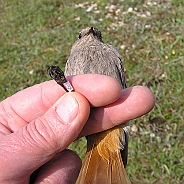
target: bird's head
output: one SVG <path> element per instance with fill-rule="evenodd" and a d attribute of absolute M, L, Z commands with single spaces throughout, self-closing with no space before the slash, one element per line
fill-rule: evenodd
<path fill-rule="evenodd" d="M 101 32 L 96 28 L 92 27 L 89 27 L 82 29 L 79 33 L 78 39 L 82 39 L 82 38 L 90 36 L 95 37 L 93 38 L 100 40 L 98 41 L 102 41 L 102 37 Z"/>
<path fill-rule="evenodd" d="M 73 53 L 73 51 L 82 47 L 98 44 L 99 42 L 103 42 L 102 40 L 102 36 L 100 31 L 96 28 L 92 27 L 88 27 L 83 29 L 79 32 L 79 34 L 78 38 L 72 47 L 71 53 L 72 51 Z"/>

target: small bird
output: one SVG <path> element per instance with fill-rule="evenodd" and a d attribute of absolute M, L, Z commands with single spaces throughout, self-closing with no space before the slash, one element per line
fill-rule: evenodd
<path fill-rule="evenodd" d="M 130 184 L 130 182 L 125 171 L 125 167 L 127 163 L 128 145 L 128 127 L 128 122 L 121 125 L 119 125 L 109 130 L 87 136 L 87 147 L 86 156 L 78 178 L 76 183 L 79 184 Z M 97 74 L 107 75 L 117 79 L 120 84 L 122 89 L 126 88 L 126 84 L 124 70 L 120 55 L 118 51 L 114 46 L 103 43 L 102 38 L 101 32 L 96 28 L 92 27 L 88 27 L 81 30 L 77 39 L 72 47 L 71 52 L 66 64 L 65 69 L 65 75 L 67 76 L 72 75 L 94 73 Z"/>

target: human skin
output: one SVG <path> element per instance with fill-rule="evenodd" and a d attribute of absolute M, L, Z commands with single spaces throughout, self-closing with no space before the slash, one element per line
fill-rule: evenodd
<path fill-rule="evenodd" d="M 93 74 L 86 74 L 84 75 L 71 76 L 67 78 L 71 83 L 75 90 L 75 92 L 66 93 L 55 81 L 48 81 L 31 87 L 21 91 L 6 99 L 0 103 L 0 183 L 4 184 L 6 183 L 11 184 L 29 183 L 29 177 L 35 170 L 42 166 L 41 170 L 35 182 L 36 183 L 75 183 L 81 166 L 81 161 L 77 154 L 71 151 L 66 149 L 68 145 L 78 138 L 84 136 L 105 130 L 141 116 L 149 112 L 154 107 L 155 99 L 153 94 L 148 88 L 141 86 L 135 86 L 121 90 L 119 83 L 114 79 L 108 76 Z M 90 116 L 90 106 L 97 107 Z"/>

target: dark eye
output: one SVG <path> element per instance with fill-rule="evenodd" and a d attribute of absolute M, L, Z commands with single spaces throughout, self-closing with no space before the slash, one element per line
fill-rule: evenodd
<path fill-rule="evenodd" d="M 82 37 L 82 33 L 80 31 L 78 38 L 80 39 Z"/>

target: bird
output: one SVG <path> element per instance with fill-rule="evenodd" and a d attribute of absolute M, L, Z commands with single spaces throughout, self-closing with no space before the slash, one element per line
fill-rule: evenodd
<path fill-rule="evenodd" d="M 128 145 L 128 135 L 129 123 L 127 122 L 104 131 L 87 136 L 87 149 L 85 158 L 76 183 L 77 184 L 130 184 L 125 168 L 127 163 Z M 86 27 L 80 31 L 77 39 L 72 46 L 71 51 L 66 63 L 65 68 L 65 74 L 66 76 L 82 74 L 88 74 L 90 73 L 106 75 L 110 76 L 116 79 L 119 83 L 122 89 L 126 88 L 126 82 L 123 64 L 118 49 L 112 45 L 106 44 L 103 41 L 101 32 L 97 28 L 91 27 Z"/>

